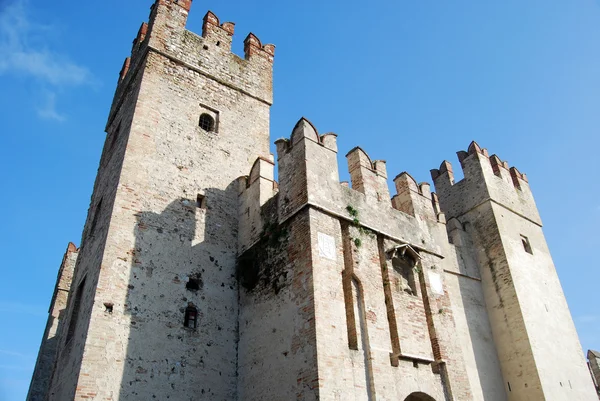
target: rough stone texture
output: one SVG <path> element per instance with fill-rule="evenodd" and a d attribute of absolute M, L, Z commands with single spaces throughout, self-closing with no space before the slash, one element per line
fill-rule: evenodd
<path fill-rule="evenodd" d="M 43 401 L 47 399 L 50 382 L 55 369 L 58 352 L 58 347 L 61 341 L 61 336 L 65 335 L 64 324 L 65 312 L 76 262 L 78 254 L 78 250 L 73 243 L 69 243 L 60 266 L 54 291 L 50 305 L 48 320 L 40 348 L 28 394 L 27 401 Z"/>
<path fill-rule="evenodd" d="M 230 52 L 235 26 L 210 12 L 205 16 L 201 37 L 184 29 L 192 0 L 155 0 L 148 22 L 141 25 L 130 55 L 123 64 L 106 128 L 107 136 L 61 329 L 54 352 L 44 339 L 30 394 L 48 392 L 48 400 L 426 400 L 587 400 L 594 392 L 568 310 L 541 229 L 541 222 L 525 176 L 475 144 L 459 155 L 466 179 L 454 184 L 449 162 L 432 172 L 438 194 L 405 172 L 395 177 L 396 194 L 390 199 L 385 161 L 372 161 L 364 150 L 356 147 L 346 155 L 353 188 L 339 182 L 336 134 L 319 135 L 315 127 L 303 117 L 293 129 L 290 138 L 276 141 L 279 184 L 274 181 L 274 158 L 269 153 L 269 111 L 272 100 L 273 45 L 263 45 L 253 33 L 244 40 L 244 60 Z M 214 124 L 208 132 L 198 126 L 200 114 L 210 115 Z M 52 364 L 52 354 L 58 355 L 51 379 L 41 364 Z M 527 236 L 533 254 L 524 250 L 521 236 Z"/>
<path fill-rule="evenodd" d="M 589 369 L 595 386 L 598 393 L 599 399 L 600 397 L 600 352 L 592 350 L 588 350 L 587 357 L 589 362 L 588 363 Z"/>
<path fill-rule="evenodd" d="M 468 152 L 458 152 L 465 178 L 457 184 L 453 182 L 452 167 L 445 161 L 439 170 L 432 170 L 441 208 L 446 214 L 451 239 L 462 242 L 456 248 L 463 260 L 475 260 L 479 267 L 484 298 L 500 363 L 508 400 L 540 399 L 565 400 L 593 399 L 593 387 L 585 371 L 585 362 L 581 348 L 541 227 L 541 222 L 526 177 L 500 160 L 497 156 L 488 157 L 486 150 L 472 142 Z"/>

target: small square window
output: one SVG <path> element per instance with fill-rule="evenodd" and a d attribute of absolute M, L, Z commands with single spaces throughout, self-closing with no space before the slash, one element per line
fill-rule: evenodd
<path fill-rule="evenodd" d="M 203 131 L 211 133 L 219 133 L 219 125 L 220 121 L 219 117 L 220 113 L 219 111 L 209 106 L 204 104 L 200 104 L 199 116 L 198 121 L 198 127 Z"/>
<path fill-rule="evenodd" d="M 529 239 L 525 236 L 521 235 L 521 240 L 525 251 L 530 254 L 533 254 L 532 248 Z"/>

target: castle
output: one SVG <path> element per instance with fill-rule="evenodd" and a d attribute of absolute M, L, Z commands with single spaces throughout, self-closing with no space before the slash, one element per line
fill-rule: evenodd
<path fill-rule="evenodd" d="M 458 155 L 465 178 L 455 183 L 452 165 L 446 161 L 431 171 L 436 193 L 404 172 L 394 178 L 396 194 L 390 197 L 385 161 L 371 159 L 360 147 L 346 154 L 352 185 L 339 181 L 335 133 L 322 134 L 304 117 L 295 125 L 289 138 L 277 140 L 278 183 L 274 179 L 275 158 L 269 152 L 269 114 L 272 101 L 272 70 L 275 48 L 249 33 L 244 42 L 244 59 L 230 53 L 235 24 L 221 21 L 211 11 L 205 16 L 201 37 L 184 29 L 192 0 L 156 0 L 123 66 L 106 127 L 107 135 L 80 248 L 70 243 L 60 268 L 48 322 L 28 396 L 29 401 L 108 400 L 333 400 L 467 401 L 594 400 L 598 398 L 544 237 L 541 222 L 526 176 L 474 142 Z"/>

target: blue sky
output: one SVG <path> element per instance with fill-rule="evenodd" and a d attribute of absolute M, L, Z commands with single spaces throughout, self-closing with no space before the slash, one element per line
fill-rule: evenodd
<path fill-rule="evenodd" d="M 596 299 L 600 275 L 597 260 L 590 256 L 600 245 L 600 193 L 596 152 L 600 144 L 600 0 L 505 0 L 501 1 L 353 0 L 285 2 L 280 0 L 231 1 L 195 0 L 187 28 L 198 33 L 206 10 L 211 9 L 224 21 L 236 21 L 235 53 L 241 54 L 243 37 L 251 30 L 264 42 L 276 43 L 274 94 L 271 139 L 287 136 L 299 117 L 307 116 L 321 132 L 333 131 L 339 135 L 340 169 L 346 178 L 344 154 L 358 144 L 374 158 L 387 160 L 391 177 L 406 170 L 419 181 L 430 181 L 429 172 L 447 158 L 460 170 L 455 154 L 474 139 L 528 175 L 545 227 L 545 233 L 584 349 L 600 349 L 600 319 Z M 63 2 L 32 0 L 0 0 L 0 171 L 2 223 L 0 238 L 4 263 L 0 285 L 0 311 L 3 317 L 0 333 L 0 400 L 24 400 L 41 337 L 58 267 L 69 240 L 79 244 L 104 137 L 103 129 L 120 68 L 141 22 L 146 20 L 152 0 L 123 1 Z"/>

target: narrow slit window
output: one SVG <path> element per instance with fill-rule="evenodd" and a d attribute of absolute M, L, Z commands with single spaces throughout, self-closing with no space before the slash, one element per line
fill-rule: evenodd
<path fill-rule="evenodd" d="M 533 254 L 532 248 L 529 239 L 525 236 L 521 235 L 521 240 L 525 251 L 530 254 Z"/>
<path fill-rule="evenodd" d="M 206 113 L 202 113 L 200 117 L 199 122 L 199 126 L 204 130 L 209 132 L 214 131 L 215 127 L 215 121 L 213 117 Z"/>
<path fill-rule="evenodd" d="M 200 194 L 197 195 L 196 204 L 197 208 L 204 209 L 206 209 L 206 198 L 204 195 Z"/>
<path fill-rule="evenodd" d="M 197 317 L 198 315 L 197 310 L 195 307 L 190 305 L 191 306 L 186 307 L 185 312 L 184 323 L 184 327 L 192 329 L 195 329 L 197 326 Z"/>

